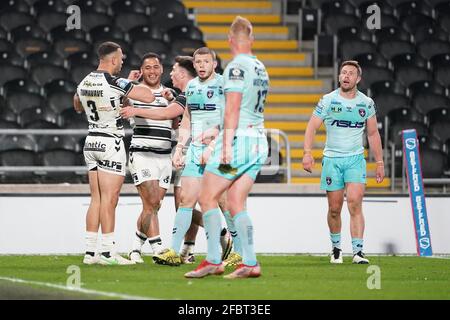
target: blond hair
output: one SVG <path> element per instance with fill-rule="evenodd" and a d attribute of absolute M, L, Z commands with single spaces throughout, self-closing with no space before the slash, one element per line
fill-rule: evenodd
<path fill-rule="evenodd" d="M 340 72 L 341 72 L 343 67 L 346 66 L 352 66 L 356 68 L 357 70 L 358 76 L 362 76 L 362 69 L 358 62 L 359 61 L 353 60 L 346 60 L 348 61 L 343 61 L 340 67 Z"/>
<path fill-rule="evenodd" d="M 230 35 L 234 37 L 238 37 L 251 38 L 253 35 L 253 30 L 252 25 L 249 20 L 241 16 L 236 16 L 230 27 Z"/>

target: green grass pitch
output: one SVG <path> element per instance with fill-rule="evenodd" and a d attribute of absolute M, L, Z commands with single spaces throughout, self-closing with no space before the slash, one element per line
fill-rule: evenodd
<path fill-rule="evenodd" d="M 70 275 L 67 271 L 69 266 L 75 265 L 80 267 L 81 288 L 102 292 L 91 296 L 81 292 L 73 293 L 82 298 L 106 299 L 111 298 L 100 293 L 110 293 L 121 294 L 133 297 L 145 297 L 157 299 L 203 299 L 207 300 L 250 299 L 292 300 L 309 299 L 450 299 L 450 259 L 408 257 L 372 256 L 370 266 L 379 266 L 381 289 L 369 289 L 367 283 L 373 283 L 374 273 L 365 265 L 351 265 L 351 257 L 345 256 L 343 265 L 331 265 L 327 256 L 294 255 L 290 256 L 269 256 L 263 255 L 258 257 L 262 267 L 262 277 L 255 279 L 226 280 L 219 276 L 210 276 L 203 279 L 185 279 L 182 274 L 193 269 L 198 264 L 175 267 L 156 265 L 151 262 L 151 257 L 146 256 L 144 265 L 120 266 L 82 265 L 82 256 L 0 256 L 0 278 L 12 278 L 37 282 L 41 284 L 31 283 L 17 284 L 10 281 L 0 280 L 0 292 L 11 292 L 29 289 L 51 294 L 53 298 L 70 298 L 72 293 L 59 289 L 42 286 L 42 282 L 65 286 Z M 232 270 L 227 268 L 226 273 Z"/>

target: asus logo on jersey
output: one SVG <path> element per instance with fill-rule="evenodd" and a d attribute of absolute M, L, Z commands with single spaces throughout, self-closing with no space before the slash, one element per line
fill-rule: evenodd
<path fill-rule="evenodd" d="M 345 128 L 363 128 L 364 126 L 364 122 L 353 122 L 346 120 L 334 120 L 331 124 L 331 126 L 335 126 Z"/>
<path fill-rule="evenodd" d="M 212 111 L 217 109 L 216 106 L 216 104 L 206 104 L 202 105 L 198 104 L 188 104 L 189 109 L 192 111 L 201 110 L 208 111 Z"/>

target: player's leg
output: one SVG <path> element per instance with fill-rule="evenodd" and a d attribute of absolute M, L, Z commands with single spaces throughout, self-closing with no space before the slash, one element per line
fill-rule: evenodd
<path fill-rule="evenodd" d="M 98 259 L 96 254 L 97 250 L 97 246 L 98 232 L 100 225 L 100 194 L 97 177 L 97 168 L 88 171 L 88 176 L 91 198 L 90 204 L 86 216 L 86 233 L 85 237 L 86 243 L 86 252 L 83 261 L 84 264 L 93 264 L 97 263 Z"/>
<path fill-rule="evenodd" d="M 344 198 L 344 189 L 340 190 L 332 191 L 327 191 L 328 208 L 327 219 L 329 229 L 330 233 L 330 238 L 332 247 L 332 251 L 330 259 L 330 263 L 336 263 L 338 264 L 343 263 L 342 251 L 341 246 L 341 212 L 343 204 Z"/>
<path fill-rule="evenodd" d="M 226 223 L 227 227 L 222 228 L 220 238 L 220 243 L 222 250 L 222 261 L 226 261 L 230 255 L 233 247 L 232 233 L 236 234 L 235 235 L 235 239 L 237 239 L 237 233 L 230 213 L 228 209 L 227 202 L 227 194 L 225 191 L 220 197 L 218 203 L 219 207 L 223 213 Z M 240 242 L 237 246 L 240 247 Z M 235 240 L 238 242 L 240 240 Z"/>
<path fill-rule="evenodd" d="M 370 262 L 364 255 L 363 250 L 364 218 L 362 210 L 362 202 L 365 190 L 366 176 L 366 163 L 363 154 L 352 156 L 347 158 L 346 161 L 344 173 L 344 180 L 346 184 L 346 192 L 347 204 L 350 215 L 350 227 L 352 240 L 353 258 L 353 263 L 362 264 L 366 264 Z"/>
<path fill-rule="evenodd" d="M 195 208 L 193 209 L 191 225 L 185 235 L 184 242 L 180 253 L 182 260 L 183 258 L 183 263 L 188 264 L 195 262 L 194 250 L 196 238 L 200 226 L 204 227 L 203 226 L 202 215 L 200 211 Z"/>
<path fill-rule="evenodd" d="M 115 214 L 115 210 L 118 202 L 120 190 L 124 180 L 124 176 L 104 171 L 100 169 L 98 171 L 98 176 L 100 195 L 100 218 L 102 234 L 102 246 L 100 263 L 105 264 L 130 264 L 135 263 L 125 259 L 113 252 L 114 246 Z"/>

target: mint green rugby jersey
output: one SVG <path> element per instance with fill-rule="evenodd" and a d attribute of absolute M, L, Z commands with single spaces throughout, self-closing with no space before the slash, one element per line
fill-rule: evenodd
<path fill-rule="evenodd" d="M 328 157 L 345 157 L 360 154 L 364 152 L 363 141 L 363 135 L 367 120 L 376 114 L 376 107 L 374 101 L 358 90 L 354 99 L 346 99 L 339 94 L 339 89 L 323 96 L 314 110 L 313 114 L 322 119 L 326 128 L 326 142 L 323 154 Z"/>
<path fill-rule="evenodd" d="M 225 92 L 238 92 L 242 93 L 242 98 L 240 110 L 238 129 L 246 129 L 250 127 L 264 128 L 264 106 L 269 87 L 269 78 L 265 66 L 254 56 L 246 54 L 239 54 L 228 64 L 223 73 L 225 80 L 224 88 Z"/>
<path fill-rule="evenodd" d="M 204 82 L 197 77 L 188 82 L 185 93 L 186 95 L 186 105 L 189 109 L 191 113 L 191 133 L 194 145 L 202 145 L 194 140 L 200 134 L 210 128 L 217 126 L 221 126 L 222 122 L 223 111 L 225 106 L 225 101 L 223 83 L 224 81 L 222 76 L 216 73 L 213 78 Z"/>

